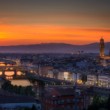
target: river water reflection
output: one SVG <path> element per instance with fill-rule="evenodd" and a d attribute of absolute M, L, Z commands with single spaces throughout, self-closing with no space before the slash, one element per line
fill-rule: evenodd
<path fill-rule="evenodd" d="M 10 80 L 12 85 L 23 86 L 31 86 L 32 85 L 28 80 L 24 79 L 22 80 Z"/>
<path fill-rule="evenodd" d="M 28 86 L 32 85 L 29 80 L 25 79 L 13 79 L 14 71 L 5 71 L 6 79 L 10 80 L 12 85 L 23 86 Z M 17 71 L 17 75 L 19 76 L 23 74 L 22 73 L 21 71 Z M 0 75 L 2 75 L 3 74 L 0 70 Z"/>

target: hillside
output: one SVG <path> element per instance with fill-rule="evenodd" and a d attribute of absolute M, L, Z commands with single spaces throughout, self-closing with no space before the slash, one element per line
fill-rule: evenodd
<path fill-rule="evenodd" d="M 26 45 L 10 46 L 0 46 L 0 52 L 3 53 L 71 53 L 77 51 L 91 52 L 95 53 L 99 52 L 99 45 L 98 43 L 94 43 L 86 45 L 75 45 L 60 43 L 44 43 L 42 44 Z M 110 44 L 109 42 L 104 45 L 106 46 L 105 50 L 107 53 L 110 49 Z"/>

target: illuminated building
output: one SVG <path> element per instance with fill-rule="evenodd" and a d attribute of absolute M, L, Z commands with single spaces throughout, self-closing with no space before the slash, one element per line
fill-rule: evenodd
<path fill-rule="evenodd" d="M 97 81 L 96 75 L 92 75 L 91 74 L 87 75 L 87 80 L 86 84 L 89 85 L 94 85 L 98 82 Z"/>
<path fill-rule="evenodd" d="M 70 78 L 70 73 L 68 72 L 59 72 L 58 75 L 58 79 L 63 80 L 69 80 Z"/>
<path fill-rule="evenodd" d="M 96 76 L 97 75 L 93 75 L 91 74 L 87 75 L 87 80 L 86 84 L 89 85 L 94 85 L 98 84 L 99 87 L 103 87 L 110 88 L 110 76 L 105 74 L 101 74 L 100 72 L 100 75 Z"/>

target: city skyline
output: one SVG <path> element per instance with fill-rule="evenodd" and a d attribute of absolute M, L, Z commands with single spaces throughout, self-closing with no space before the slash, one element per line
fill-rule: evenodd
<path fill-rule="evenodd" d="M 79 45 L 92 43 L 94 42 L 98 42 L 102 35 L 105 40 L 105 42 L 110 42 L 110 20 L 109 22 L 110 16 L 110 5 L 109 7 L 110 1 L 108 0 L 102 0 L 98 1 L 92 0 L 84 0 L 86 1 L 78 0 L 80 1 L 74 0 L 45 0 L 14 0 L 10 0 L 8 1 L 4 0 L 0 0 L 0 46 L 11 45 L 24 45 L 29 44 L 50 43 L 60 43 L 75 44 Z"/>

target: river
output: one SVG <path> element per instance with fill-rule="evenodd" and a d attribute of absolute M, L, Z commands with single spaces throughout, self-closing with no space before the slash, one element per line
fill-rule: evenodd
<path fill-rule="evenodd" d="M 15 79 L 11 80 L 10 80 L 12 85 L 23 86 L 31 86 L 32 85 L 28 80 L 24 79 L 16 80 L 17 79 L 13 80 Z"/>

